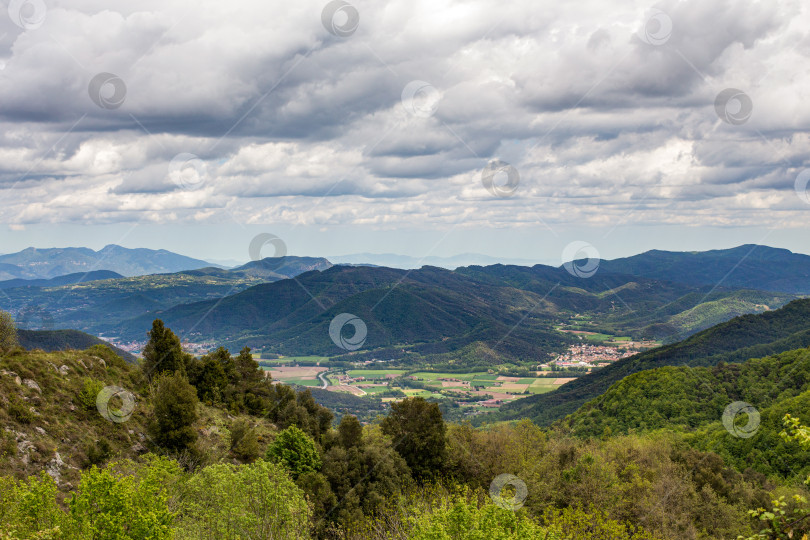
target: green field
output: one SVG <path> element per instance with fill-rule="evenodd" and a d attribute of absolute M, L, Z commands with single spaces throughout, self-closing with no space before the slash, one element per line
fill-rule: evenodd
<path fill-rule="evenodd" d="M 383 377 L 389 374 L 399 375 L 406 372 L 405 370 L 399 369 L 382 370 L 378 369 L 370 369 L 368 370 L 350 370 L 347 372 L 349 376 L 353 378 L 362 377 L 370 378 Z"/>
<path fill-rule="evenodd" d="M 528 392 L 531 394 L 541 394 L 553 391 L 557 387 L 549 385 L 543 386 L 537 386 L 533 385 L 528 387 Z"/>
<path fill-rule="evenodd" d="M 435 381 L 441 378 L 456 379 L 464 381 L 483 380 L 494 380 L 498 375 L 491 375 L 483 372 L 463 373 L 442 373 L 422 372 L 418 372 L 413 374 L 415 377 L 426 380 Z"/>
<path fill-rule="evenodd" d="M 613 338 L 615 336 L 604 334 L 598 333 L 590 335 L 586 335 L 584 336 L 586 340 L 591 341 L 605 341 Z"/>
<path fill-rule="evenodd" d="M 294 363 L 303 361 L 310 362 L 327 362 L 329 359 L 329 357 L 317 356 L 288 356 L 277 360 L 280 362 Z"/>
<path fill-rule="evenodd" d="M 283 383 L 288 384 L 297 384 L 303 386 L 315 386 L 319 387 L 323 384 L 317 379 L 306 379 L 298 377 L 288 378 L 280 379 Z"/>
<path fill-rule="evenodd" d="M 390 389 L 386 386 L 381 386 L 369 387 L 362 386 L 358 387 L 360 388 L 369 394 L 375 394 L 385 392 L 389 390 Z"/>

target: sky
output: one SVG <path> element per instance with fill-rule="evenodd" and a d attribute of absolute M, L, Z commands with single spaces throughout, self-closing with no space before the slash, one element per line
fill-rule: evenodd
<path fill-rule="evenodd" d="M 181 1 L 11 0 L 0 19 L 0 253 L 29 247 L 103 246 L 107 244 L 166 249 L 209 260 L 247 260 L 251 239 L 266 232 L 280 237 L 291 255 L 395 253 L 420 257 L 471 253 L 553 262 L 574 242 L 588 243 L 605 259 L 654 249 L 697 250 L 761 243 L 809 254 L 810 178 L 810 4 L 797 0 L 620 2 L 450 1 Z"/>

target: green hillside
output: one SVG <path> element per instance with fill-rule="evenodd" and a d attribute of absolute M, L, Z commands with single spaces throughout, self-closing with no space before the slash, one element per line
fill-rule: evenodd
<path fill-rule="evenodd" d="M 25 349 L 30 350 L 36 349 L 48 352 L 71 350 L 85 350 L 97 345 L 103 345 L 109 347 L 116 354 L 132 364 L 137 359 L 131 354 L 108 344 L 97 337 L 75 330 L 43 330 L 37 331 L 18 329 L 17 334 L 20 345 Z"/>
<path fill-rule="evenodd" d="M 612 433 L 644 432 L 663 428 L 681 431 L 692 431 L 706 424 L 716 422 L 720 419 L 726 406 L 733 401 L 744 401 L 762 410 L 781 400 L 790 399 L 810 389 L 810 349 L 805 348 L 740 363 L 721 363 L 712 367 L 664 367 L 642 371 L 628 376 L 615 383 L 603 394 L 585 404 L 560 422 L 578 436 L 602 436 L 605 432 Z"/>
<path fill-rule="evenodd" d="M 683 341 L 641 353 L 614 363 L 604 368 L 565 384 L 553 392 L 529 397 L 503 407 L 496 418 L 509 419 L 528 417 L 543 425 L 547 425 L 573 412 L 587 402 L 606 392 L 610 386 L 627 376 L 640 371 L 666 366 L 714 366 L 721 362 L 739 362 L 749 359 L 810 346 L 810 300 L 796 300 L 777 310 L 755 315 L 744 315 L 696 334 Z"/>

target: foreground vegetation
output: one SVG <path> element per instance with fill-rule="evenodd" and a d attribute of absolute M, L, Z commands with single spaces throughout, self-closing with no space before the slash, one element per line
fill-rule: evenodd
<path fill-rule="evenodd" d="M 181 351 L 179 338 L 159 321 L 154 322 L 141 366 L 128 364 L 102 345 L 85 351 L 48 353 L 18 349 L 12 333 L 0 331 L 0 426 L 0 539 L 195 539 L 276 538 L 371 539 L 660 539 L 799 538 L 807 532 L 807 506 L 802 452 L 810 445 L 799 400 L 810 398 L 801 388 L 785 394 L 784 383 L 761 383 L 782 407 L 777 413 L 793 412 L 779 431 L 763 430 L 763 436 L 775 435 L 793 455 L 773 454 L 789 464 L 757 471 L 740 446 L 727 445 L 728 453 L 704 441 L 734 439 L 730 432 L 715 429 L 718 419 L 697 422 L 711 437 L 698 438 L 689 420 L 673 430 L 616 429 L 622 434 L 580 433 L 563 424 L 544 430 L 528 420 L 482 427 L 446 422 L 438 405 L 417 397 L 392 404 L 389 413 L 365 425 L 347 414 L 335 425 L 331 412 L 314 402 L 309 391 L 298 392 L 265 377 L 247 348 L 235 356 L 221 348 L 197 359 Z M 652 405 L 634 401 L 643 416 Z"/>

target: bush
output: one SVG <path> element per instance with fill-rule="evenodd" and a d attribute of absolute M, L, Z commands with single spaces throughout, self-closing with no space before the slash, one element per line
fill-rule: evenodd
<path fill-rule="evenodd" d="M 153 416 L 149 425 L 149 431 L 155 443 L 162 447 L 172 451 L 181 452 L 192 449 L 197 439 L 197 433 L 191 425 L 197 420 L 196 408 L 198 403 L 196 391 L 179 371 L 171 375 L 164 375 L 160 377 L 153 394 Z"/>
<path fill-rule="evenodd" d="M 9 402 L 7 411 L 10 417 L 21 424 L 30 424 L 33 420 L 34 417 L 27 404 L 14 396 L 9 396 Z"/>
<path fill-rule="evenodd" d="M 237 420 L 232 426 L 230 430 L 230 449 L 236 457 L 245 462 L 251 462 L 261 456 L 261 450 L 259 446 L 257 434 L 248 421 L 244 420 Z"/>
<path fill-rule="evenodd" d="M 111 457 L 112 453 L 112 449 L 110 443 L 105 439 L 100 439 L 88 447 L 87 454 L 87 466 L 97 465 L 101 465 Z"/>
<path fill-rule="evenodd" d="M 279 433 L 268 449 L 266 456 L 268 460 L 281 464 L 296 478 L 303 474 L 311 472 L 316 472 L 322 467 L 322 460 L 313 440 L 296 426 L 291 426 Z"/>
<path fill-rule="evenodd" d="M 96 402 L 98 394 L 105 387 L 104 382 L 90 378 L 85 378 L 82 390 L 78 393 L 78 400 L 82 407 L 83 407 L 87 410 L 92 410 L 96 408 Z"/>
<path fill-rule="evenodd" d="M 303 494 L 280 466 L 260 460 L 252 464 L 239 466 L 224 464 L 211 465 L 199 471 L 189 479 L 185 489 L 179 523 L 176 530 L 178 539 L 211 540 L 228 540 L 240 538 L 282 538 L 291 540 L 309 538 L 309 509 Z"/>
<path fill-rule="evenodd" d="M 6 312 L 0 310 L 0 353 L 5 353 L 19 346 L 15 324 L 13 318 Z"/>

